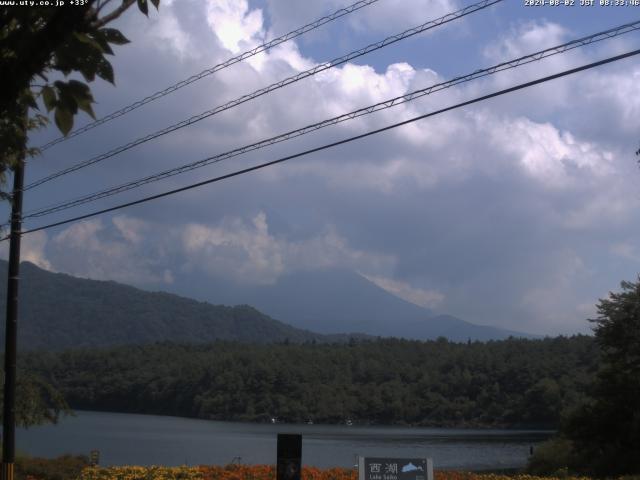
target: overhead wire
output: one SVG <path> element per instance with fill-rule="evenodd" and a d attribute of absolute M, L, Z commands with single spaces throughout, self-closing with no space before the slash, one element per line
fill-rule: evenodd
<path fill-rule="evenodd" d="M 466 16 L 489 7 L 505 0 L 483 0 L 481 1 L 399 33 L 330 61 L 321 64 L 228 102 L 150 134 L 144 136 L 99 155 L 93 157 L 32 182 L 26 185 L 22 191 L 29 190 L 52 180 L 115 156 L 137 146 L 205 119 L 271 92 L 327 70 L 420 33 Z"/>
<path fill-rule="evenodd" d="M 46 150 L 55 145 L 77 136 L 154 101 L 226 68 L 295 38 L 344 16 L 377 2 L 379 0 L 360 0 L 350 5 L 340 9 L 330 14 L 244 52 L 212 67 L 206 69 L 159 91 L 109 114 L 71 132 L 66 136 L 59 137 L 38 148 L 42 151 Z"/>
<path fill-rule="evenodd" d="M 587 64 L 520 84 L 434 111 L 361 134 L 300 152 L 267 162 L 230 173 L 157 194 L 149 196 L 133 201 L 55 222 L 20 232 L 22 235 L 35 232 L 78 221 L 158 199 L 241 175 L 324 150 L 365 138 L 424 119 L 456 109 L 540 84 L 563 77 L 640 54 L 640 48 L 632 51 Z M 10 236 L 5 236 L 1 241 L 7 240 Z"/>
<path fill-rule="evenodd" d="M 640 30 L 640 20 L 625 24 L 600 32 L 526 55 L 486 68 L 439 83 L 328 119 L 219 154 L 169 169 L 93 193 L 54 205 L 33 210 L 24 214 L 23 219 L 42 217 L 137 188 L 141 186 L 215 163 L 313 132 L 320 129 L 412 101 L 422 97 L 457 85 L 540 60 L 587 45 L 635 31 Z"/>

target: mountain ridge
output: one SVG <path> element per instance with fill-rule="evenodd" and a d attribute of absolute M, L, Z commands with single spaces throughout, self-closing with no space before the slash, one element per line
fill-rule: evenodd
<path fill-rule="evenodd" d="M 111 281 L 82 279 L 63 273 L 52 273 L 27 262 L 22 262 L 19 311 L 18 337 L 23 349 L 36 349 L 57 350 L 74 347 L 102 347 L 132 344 L 146 344 L 170 340 L 175 342 L 200 343 L 222 340 L 256 343 L 268 343 L 272 342 L 347 341 L 349 336 L 327 336 L 295 328 L 272 318 L 248 305 L 231 306 L 213 305 L 166 292 L 150 292 Z M 0 288 L 4 294 L 0 294 L 0 308 L 4 308 L 6 296 L 7 261 L 0 261 Z M 0 337 L 5 338 L 3 328 Z"/>
<path fill-rule="evenodd" d="M 102 347 L 167 341 L 190 343 L 201 343 L 222 340 L 250 343 L 296 342 L 345 342 L 354 337 L 361 338 L 378 336 L 425 340 L 445 337 L 452 341 L 493 340 L 527 335 L 491 327 L 475 325 L 448 315 L 434 315 L 429 311 L 394 296 L 355 273 L 344 270 L 323 272 L 308 272 L 286 276 L 277 287 L 266 287 L 235 291 L 236 299 L 222 298 L 223 286 L 205 282 L 190 281 L 189 285 L 200 284 L 214 290 L 214 298 L 196 299 L 181 296 L 176 292 L 150 291 L 112 281 L 85 279 L 44 270 L 29 262 L 22 262 L 21 276 L 18 336 L 22 348 L 58 350 L 73 347 Z M 4 307 L 8 263 L 0 260 L 0 308 Z M 187 286 L 187 282 L 179 280 L 175 284 Z"/>
<path fill-rule="evenodd" d="M 345 333 L 357 331 L 376 336 L 391 336 L 423 340 L 434 339 L 442 335 L 453 341 L 506 339 L 511 336 L 527 338 L 540 338 L 534 335 L 485 325 L 475 324 L 447 314 L 438 314 L 393 295 L 359 274 L 345 269 L 334 268 L 314 271 L 299 271 L 281 276 L 274 284 L 254 286 L 239 286 L 216 280 L 205 282 L 204 278 L 188 285 L 189 295 L 199 299 L 222 304 L 247 303 L 273 317 L 298 328 L 311 329 L 320 333 Z M 187 295 L 187 282 L 178 277 L 171 290 L 182 295 Z"/>

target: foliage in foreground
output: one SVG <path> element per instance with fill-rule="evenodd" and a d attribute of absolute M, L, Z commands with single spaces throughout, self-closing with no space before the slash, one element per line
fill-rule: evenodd
<path fill-rule="evenodd" d="M 146 467 L 138 466 L 94 467 L 88 465 L 88 457 L 66 455 L 53 460 L 25 457 L 19 458 L 16 464 L 16 480 L 272 480 L 276 477 L 275 466 L 271 465 L 183 466 L 175 467 L 153 466 Z M 435 480 L 590 480 L 589 477 L 568 476 L 561 470 L 554 475 L 546 476 L 527 475 L 523 474 L 509 475 L 478 473 L 455 471 L 435 471 Z M 357 470 L 348 468 L 330 468 L 324 469 L 308 466 L 303 466 L 301 480 L 357 480 Z M 618 477 L 618 480 L 640 480 L 639 476 Z"/>
<path fill-rule="evenodd" d="M 114 54 L 112 46 L 129 43 L 120 30 L 104 27 L 122 15 L 136 0 L 124 0 L 107 12 L 103 9 L 110 1 L 84 0 L 71 8 L 52 8 L 48 6 L 6 6 L 0 8 L 0 71 L 12 73 L 4 76 L 0 96 L 0 188 L 5 181 L 4 172 L 25 161 L 25 157 L 38 153 L 38 149 L 28 148 L 29 132 L 45 126 L 48 122 L 48 116 L 40 113 L 39 99 L 48 112 L 53 112 L 56 126 L 66 136 L 73 128 L 74 116 L 81 110 L 95 118 L 92 106 L 94 100 L 88 85 L 75 79 L 67 81 L 49 79 L 49 77 L 65 77 L 76 72 L 82 74 L 86 82 L 92 82 L 98 77 L 113 84 L 115 80 L 112 66 L 106 56 Z M 138 7 L 146 16 L 148 12 L 147 0 L 137 0 Z M 159 0 L 150 0 L 155 7 L 159 8 Z M 0 192 L 0 197 L 7 199 L 6 192 Z"/>
<path fill-rule="evenodd" d="M 90 467 L 83 470 L 80 480 L 224 480 L 273 480 L 275 476 L 275 467 L 268 465 L 247 466 L 243 465 L 230 465 L 224 467 L 220 466 L 178 467 L 138 467 L 140 466 L 102 468 L 98 467 Z M 536 480 L 540 479 L 549 480 L 590 480 L 586 477 L 538 477 L 530 475 L 509 475 L 483 474 L 453 471 L 435 471 L 435 480 Z M 301 480 L 357 480 L 357 473 L 356 469 L 338 468 L 323 469 L 305 466 L 302 470 Z"/>
<path fill-rule="evenodd" d="M 47 459 L 25 456 L 17 456 L 15 464 L 15 480 L 69 480 L 79 478 L 81 473 L 89 464 L 89 459 L 85 456 L 64 455 L 54 459 Z"/>
<path fill-rule="evenodd" d="M 621 292 L 610 294 L 607 299 L 601 299 L 597 306 L 599 315 L 593 321 L 596 342 L 600 350 L 600 369 L 588 391 L 589 399 L 563 422 L 559 437 L 551 443 L 541 447 L 531 460 L 530 467 L 538 473 L 549 473 L 557 470 L 559 465 L 563 465 L 570 471 L 582 472 L 601 477 L 629 474 L 640 474 L 640 368 L 640 277 L 637 282 L 621 282 Z"/>
<path fill-rule="evenodd" d="M 39 376 L 20 369 L 17 374 L 15 408 L 15 419 L 18 426 L 26 427 L 48 423 L 57 423 L 60 416 L 72 414 L 68 404 L 59 390 Z M 0 371 L 0 421 L 2 421 L 3 415 L 4 389 L 4 374 Z"/>
<path fill-rule="evenodd" d="M 564 438 L 553 438 L 536 446 L 534 453 L 530 458 L 527 467 L 527 472 L 533 475 L 540 475 L 559 474 L 566 473 L 570 468 L 574 470 L 573 459 L 575 455 L 572 442 Z"/>

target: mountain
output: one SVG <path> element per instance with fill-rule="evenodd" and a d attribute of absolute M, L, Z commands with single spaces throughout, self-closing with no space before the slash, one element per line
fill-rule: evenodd
<path fill-rule="evenodd" d="M 83 279 L 64 274 L 48 272 L 24 261 L 21 265 L 21 277 L 18 332 L 21 349 L 61 349 L 73 347 L 92 347 L 131 344 L 145 344 L 170 340 L 175 342 L 196 343 L 209 342 L 217 339 L 264 343 L 289 340 L 293 342 L 316 341 L 346 341 L 348 336 L 324 336 L 292 327 L 270 317 L 247 305 L 230 307 L 210 304 L 162 292 L 150 292 L 114 282 Z M 0 308 L 5 312 L 6 283 L 8 266 L 6 261 L 0 261 Z M 0 335 L 4 343 L 4 328 L 0 328 Z"/>
<path fill-rule="evenodd" d="M 344 269 L 329 269 L 317 271 L 302 271 L 282 276 L 273 285 L 253 286 L 239 286 L 231 283 L 202 278 L 193 282 L 193 273 L 188 274 L 191 281 L 177 280 L 172 288 L 174 292 L 221 304 L 249 304 L 273 317 L 296 327 L 324 333 L 338 333 L 361 332 L 369 335 L 402 337 L 410 339 L 433 339 L 442 336 L 454 341 L 505 339 L 511 336 L 532 338 L 529 334 L 487 326 L 474 324 L 449 315 L 437 315 L 429 310 L 396 297 L 360 275 Z"/>
<path fill-rule="evenodd" d="M 435 315 L 430 311 L 394 296 L 356 273 L 340 269 L 299 272 L 283 276 L 273 285 L 242 287 L 230 283 L 192 277 L 177 280 L 174 284 L 174 293 L 152 292 L 113 282 L 83 279 L 60 273 L 52 273 L 24 261 L 21 266 L 19 342 L 27 349 L 56 349 L 154 343 L 168 340 L 189 343 L 211 342 L 218 339 L 257 343 L 319 341 L 345 341 L 353 335 L 391 336 L 425 340 L 443 336 L 453 341 L 504 339 L 510 336 L 525 337 L 529 335 L 488 326 L 476 325 L 448 315 Z M 4 311 L 8 262 L 0 261 L 0 308 Z M 185 298 L 188 294 L 203 301 Z M 4 329 L 0 329 L 0 340 L 4 335 Z"/>

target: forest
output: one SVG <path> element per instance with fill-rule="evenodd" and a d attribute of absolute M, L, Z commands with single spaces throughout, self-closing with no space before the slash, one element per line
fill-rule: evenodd
<path fill-rule="evenodd" d="M 557 428 L 562 417 L 581 405 L 598 368 L 598 347 L 589 335 L 531 340 L 513 338 L 501 341 L 453 343 L 443 338 L 425 342 L 394 339 L 356 340 L 340 344 L 303 343 L 247 344 L 227 342 L 193 345 L 164 342 L 146 346 L 125 346 L 102 349 L 79 349 L 60 352 L 29 352 L 20 359 L 21 368 L 42 376 L 62 393 L 73 409 L 171 415 L 220 420 L 265 422 L 275 418 L 283 422 L 341 423 L 350 420 L 355 424 L 398 424 L 428 426 Z"/>

